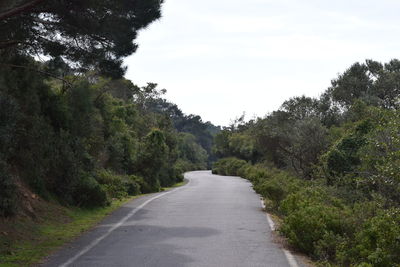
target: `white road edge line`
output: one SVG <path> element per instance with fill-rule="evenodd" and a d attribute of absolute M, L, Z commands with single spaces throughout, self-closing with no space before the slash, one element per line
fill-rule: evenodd
<path fill-rule="evenodd" d="M 110 235 L 111 233 L 124 224 L 127 220 L 138 212 L 138 211 L 151 202 L 166 195 L 179 190 L 186 187 L 190 182 L 189 178 L 187 184 L 183 186 L 166 192 L 158 195 L 146 201 L 137 207 L 135 208 L 116 224 L 112 227 L 103 235 L 96 239 L 74 256 L 60 266 L 61 267 L 66 267 L 74 263 L 78 258 L 82 256 L 93 248 L 97 245 L 104 239 Z"/>
<path fill-rule="evenodd" d="M 282 248 L 282 250 L 290 266 L 291 267 L 299 267 L 299 265 L 297 263 L 295 258 L 291 252 L 287 250 Z M 272 231 L 275 231 L 276 229 L 275 224 L 268 213 L 266 211 L 266 215 L 268 223 Z M 263 209 L 265 210 L 266 207 L 265 206 L 264 199 L 261 198 L 261 204 Z"/>
<path fill-rule="evenodd" d="M 293 267 L 299 267 L 297 263 L 295 258 L 292 253 L 285 249 L 282 249 L 287 259 L 290 266 Z"/>

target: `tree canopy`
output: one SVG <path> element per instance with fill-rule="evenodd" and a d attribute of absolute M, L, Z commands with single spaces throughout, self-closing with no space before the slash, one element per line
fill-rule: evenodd
<path fill-rule="evenodd" d="M 35 55 L 43 55 L 53 58 L 62 58 L 71 66 L 80 71 L 91 69 L 99 70 L 101 74 L 117 78 L 121 77 L 126 69 L 122 65 L 122 59 L 136 51 L 138 45 L 133 42 L 136 38 L 139 31 L 161 16 L 161 6 L 164 0 L 122 0 L 118 1 L 100 0 L 10 0 L 0 5 L 0 55 L 12 51 L 24 54 Z"/>

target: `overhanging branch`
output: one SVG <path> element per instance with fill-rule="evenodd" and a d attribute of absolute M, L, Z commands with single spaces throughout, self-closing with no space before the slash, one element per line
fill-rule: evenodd
<path fill-rule="evenodd" d="M 72 84 L 68 81 L 62 78 L 50 73 L 36 69 L 20 65 L 10 64 L 0 63 L 0 65 L 8 67 L 16 68 L 20 68 L 25 69 L 31 71 L 37 72 L 53 78 L 59 80 L 63 82 L 69 86 L 72 86 Z"/>
<path fill-rule="evenodd" d="M 17 7 L 0 14 L 0 21 L 22 13 L 27 11 L 33 8 L 42 2 L 46 1 L 44 0 L 34 0 L 32 1 L 27 3 L 21 6 Z"/>

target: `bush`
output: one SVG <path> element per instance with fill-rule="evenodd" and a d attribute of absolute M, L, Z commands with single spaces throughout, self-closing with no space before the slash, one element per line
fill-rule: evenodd
<path fill-rule="evenodd" d="M 286 198 L 289 193 L 294 192 L 298 188 L 297 184 L 298 184 L 295 178 L 290 178 L 287 176 L 280 174 L 281 175 L 274 176 L 269 179 L 266 179 L 262 181 L 257 183 L 254 187 L 255 191 L 265 198 L 271 201 L 273 205 L 272 208 L 277 211 L 282 201 Z"/>
<path fill-rule="evenodd" d="M 216 174 L 225 175 L 238 176 L 238 172 L 243 166 L 247 165 L 247 162 L 243 160 L 240 160 L 236 158 L 224 158 L 214 163 L 213 166 L 212 173 Z"/>
<path fill-rule="evenodd" d="M 16 192 L 16 187 L 14 183 L 11 175 L 9 174 L 7 166 L 5 162 L 1 160 L 0 161 L 0 216 L 9 216 L 14 214 L 15 213 L 16 205 L 16 200 L 15 196 Z"/>
<path fill-rule="evenodd" d="M 79 181 L 77 185 L 75 186 L 73 194 L 74 199 L 76 206 L 91 208 L 91 207 L 102 206 L 109 204 L 106 193 L 96 180 L 94 178 L 87 175 L 84 175 Z"/>
<path fill-rule="evenodd" d="M 239 176 L 249 180 L 253 183 L 255 191 L 273 203 L 273 208 L 277 210 L 282 200 L 286 197 L 288 193 L 296 191 L 300 186 L 300 180 L 292 176 L 286 172 L 271 168 L 267 168 L 261 164 L 253 166 L 245 161 L 234 158 L 224 158 L 214 163 L 213 169 L 213 173 L 227 175 Z"/>
<path fill-rule="evenodd" d="M 153 187 L 148 184 L 145 180 L 144 178 L 140 177 L 141 178 L 137 180 L 137 181 L 140 187 L 141 191 L 141 193 L 145 194 L 155 192 Z M 158 185 L 159 187 L 159 184 Z"/>
<path fill-rule="evenodd" d="M 231 175 L 234 176 L 238 176 L 238 170 L 242 167 L 248 163 L 245 160 L 233 159 L 227 162 L 229 163 L 226 166 L 226 172 Z"/>
<path fill-rule="evenodd" d="M 238 169 L 237 173 L 239 177 L 247 177 L 247 173 L 249 172 L 252 167 L 252 165 L 248 163 L 248 164 L 243 165 L 243 166 Z"/>
<path fill-rule="evenodd" d="M 5 156 L 13 152 L 16 144 L 16 140 L 15 136 L 16 132 L 17 124 L 20 118 L 19 108 L 11 96 L 7 95 L 3 92 L 0 91 L 0 154 Z"/>
<path fill-rule="evenodd" d="M 245 178 L 249 180 L 255 185 L 267 179 L 271 178 L 271 172 L 267 169 L 263 167 L 260 165 L 255 165 L 248 169 L 247 173 L 244 176 Z"/>
<path fill-rule="evenodd" d="M 106 191 L 108 198 L 116 198 L 121 199 L 128 196 L 128 195 L 132 196 L 137 195 L 141 193 L 143 189 L 147 189 L 144 181 L 141 177 L 133 175 L 117 175 L 109 170 L 103 169 L 96 172 L 96 179 L 101 186 Z"/>
<path fill-rule="evenodd" d="M 352 235 L 356 228 L 354 212 L 351 208 L 343 203 L 341 199 L 334 197 L 328 188 L 315 185 L 309 185 L 304 187 L 297 192 L 290 193 L 282 202 L 280 206 L 280 210 L 285 216 L 280 230 L 288 239 L 289 243 L 296 247 L 301 251 L 310 255 L 319 260 L 332 262 L 336 261 L 338 252 Z"/>
<path fill-rule="evenodd" d="M 280 231 L 288 238 L 289 243 L 295 246 L 303 252 L 316 256 L 326 253 L 320 249 L 328 249 L 326 255 L 335 255 L 335 252 L 331 252 L 331 250 L 335 250 L 336 246 L 335 242 L 332 244 L 328 241 L 333 238 L 335 241 L 337 235 L 341 236 L 344 232 L 343 225 L 344 214 L 339 208 L 318 203 L 315 203 L 301 207 L 297 210 L 292 212 L 287 216 L 285 217 Z M 328 245 L 324 245 L 323 242 L 328 242 Z M 316 248 L 318 247 L 319 249 L 318 254 Z"/>
<path fill-rule="evenodd" d="M 143 182 L 143 178 L 133 175 L 131 175 L 126 177 L 123 180 L 124 184 L 128 195 L 132 196 L 139 195 L 141 192 L 141 188 L 140 184 Z"/>
<path fill-rule="evenodd" d="M 347 254 L 347 258 L 355 263 L 371 264 L 370 266 L 382 267 L 387 266 L 398 266 L 400 263 L 400 208 L 381 211 L 380 214 L 371 218 L 364 223 L 361 228 L 355 235 L 355 243 L 343 254 Z"/>

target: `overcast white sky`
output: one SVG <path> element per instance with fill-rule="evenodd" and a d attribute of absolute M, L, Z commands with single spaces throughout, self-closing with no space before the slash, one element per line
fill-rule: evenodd
<path fill-rule="evenodd" d="M 125 61 L 128 68 L 126 77 L 139 85 L 144 85 L 148 82 L 155 82 L 168 91 L 166 98 L 177 105 L 187 114 L 201 115 L 204 121 L 210 121 L 218 125 L 228 125 L 231 120 L 246 112 L 248 119 L 254 116 L 262 116 L 276 109 L 288 98 L 301 95 L 318 96 L 330 85 L 330 81 L 356 61 L 372 59 L 384 62 L 399 57 L 400 41 L 400 0 L 334 0 L 198 0 L 165 0 L 162 18 L 140 33 L 137 41 L 140 46 L 137 52 Z"/>

